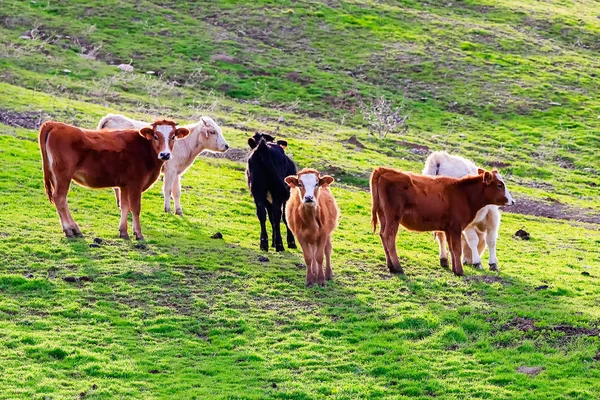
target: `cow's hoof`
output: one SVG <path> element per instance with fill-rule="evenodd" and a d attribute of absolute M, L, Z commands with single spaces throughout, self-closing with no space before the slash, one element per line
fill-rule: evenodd
<path fill-rule="evenodd" d="M 277 245 L 275 247 L 277 252 L 283 252 L 285 250 L 282 244 Z"/>
<path fill-rule="evenodd" d="M 296 243 L 294 242 L 288 242 L 288 249 L 296 249 L 297 247 Z"/>
<path fill-rule="evenodd" d="M 448 259 L 444 258 L 440 258 L 440 266 L 443 268 L 449 268 L 449 264 Z"/>
<path fill-rule="evenodd" d="M 392 265 L 388 265 L 388 270 L 389 268 L 390 273 L 395 274 L 404 274 L 404 272 L 401 266 L 399 265 L 396 266 Z"/>
<path fill-rule="evenodd" d="M 71 239 L 75 237 L 73 232 L 74 231 L 69 228 L 65 229 L 63 229 L 63 231 L 66 237 Z"/>
<path fill-rule="evenodd" d="M 463 271 L 457 272 L 458 271 L 453 271 L 456 276 L 464 276 L 464 272 Z"/>
<path fill-rule="evenodd" d="M 490 263 L 489 266 L 489 270 L 492 271 L 499 271 L 497 263 Z"/>
<path fill-rule="evenodd" d="M 333 278 L 333 277 L 332 273 L 326 273 L 326 277 L 325 275 L 326 280 L 332 280 Z"/>
<path fill-rule="evenodd" d="M 260 245 L 260 249 L 263 251 L 268 251 L 268 241 L 266 240 L 261 240 Z"/>
<path fill-rule="evenodd" d="M 126 230 L 120 230 L 119 233 L 120 238 L 127 240 L 130 240 L 130 237 Z"/>
<path fill-rule="evenodd" d="M 139 241 L 144 240 L 144 238 L 142 234 L 140 232 L 139 234 L 135 232 L 134 233 L 135 239 Z"/>
<path fill-rule="evenodd" d="M 165 207 L 164 210 L 165 213 L 171 213 L 171 210 L 170 205 L 169 207 Z"/>
<path fill-rule="evenodd" d="M 181 208 L 177 209 L 176 210 L 176 215 L 183 216 L 183 212 Z"/>
<path fill-rule="evenodd" d="M 483 270 L 482 264 L 480 262 L 478 263 L 472 264 L 473 268 L 481 270 Z"/>
<path fill-rule="evenodd" d="M 310 288 L 311 287 L 315 284 L 315 282 L 308 280 L 306 282 L 306 287 Z"/>

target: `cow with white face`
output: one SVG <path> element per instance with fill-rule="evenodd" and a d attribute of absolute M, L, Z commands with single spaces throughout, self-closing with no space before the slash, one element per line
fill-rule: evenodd
<path fill-rule="evenodd" d="M 489 251 L 489 270 L 498 270 L 498 261 L 496 253 L 496 244 L 501 217 L 499 207 L 495 205 L 488 205 L 478 211 L 473 221 L 463 230 L 461 240 L 462 245 L 463 263 L 472 265 L 477 268 L 482 269 L 481 258 L 487 244 Z M 451 155 L 445 151 L 434 152 L 426 159 L 423 175 L 440 176 L 448 176 L 458 178 L 470 175 L 480 174 L 483 170 L 478 168 L 472 161 L 459 156 Z M 440 252 L 440 265 L 448 267 L 448 255 L 446 247 L 447 242 L 445 232 L 436 232 L 436 238 L 439 242 Z M 505 189 L 506 205 L 516 204 L 498 172 L 494 171 L 495 177 L 499 180 L 498 187 L 489 189 Z"/>
<path fill-rule="evenodd" d="M 202 151 L 219 152 L 224 152 L 228 150 L 229 146 L 223 135 L 220 126 L 211 118 L 203 115 L 197 123 L 182 126 L 188 129 L 190 133 L 186 138 L 175 142 L 170 156 L 171 160 L 163 169 L 164 175 L 164 212 L 171 212 L 170 200 L 173 195 L 176 215 L 183 215 L 180 201 L 181 195 L 181 176 L 193 163 L 196 158 Z M 144 122 L 131 119 L 122 115 L 109 114 L 101 119 L 97 129 L 118 128 L 142 128 L 148 124 Z M 119 205 L 118 189 L 114 191 Z"/>

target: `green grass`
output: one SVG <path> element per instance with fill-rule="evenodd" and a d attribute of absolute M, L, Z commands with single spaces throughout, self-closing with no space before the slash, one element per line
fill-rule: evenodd
<path fill-rule="evenodd" d="M 0 398 L 180 399 L 344 399 L 411 398 L 595 399 L 600 391 L 599 337 L 564 333 L 566 327 L 597 328 L 600 322 L 600 232 L 597 225 L 504 213 L 498 246 L 501 272 L 497 275 L 466 268 L 466 279 L 439 268 L 433 235 L 401 232 L 397 245 L 407 276 L 389 275 L 379 240 L 370 229 L 370 196 L 365 190 L 370 170 L 378 164 L 419 171 L 426 155 L 411 150 L 413 144 L 460 153 L 483 165 L 500 161 L 509 164 L 502 170 L 516 199 L 555 200 L 570 206 L 600 210 L 598 67 L 599 5 L 589 2 L 463 1 L 449 6 L 447 1 L 352 2 L 222 1 L 200 3 L 102 2 L 5 2 L 0 9 L 0 109 L 40 112 L 60 120 L 92 128 L 106 112 L 121 112 L 139 118 L 165 115 L 186 123 L 208 113 L 221 122 L 230 145 L 241 149 L 253 130 L 270 130 L 289 140 L 288 151 L 300 167 L 311 166 L 335 174 L 333 190 L 343 215 L 334 237 L 334 281 L 325 288 L 305 288 L 301 252 L 268 253 L 269 263 L 258 262 L 258 225 L 241 163 L 200 157 L 183 179 L 184 218 L 163 214 L 160 181 L 144 195 L 141 215 L 146 247 L 117 239 L 119 214 L 110 190 L 90 191 L 74 185 L 69 196 L 71 210 L 86 238 L 65 240 L 54 208 L 44 196 L 36 131 L 0 124 Z M 405 135 L 376 139 L 365 130 L 351 91 L 403 102 L 411 128 Z M 539 376 L 529 376 L 516 372 L 520 366 L 543 367 Z M 35 26 L 43 35 L 34 41 L 18 38 Z M 134 74 L 119 73 L 113 64 L 131 62 Z M 530 242 L 511 237 L 521 227 L 532 233 Z M 367 147 L 359 151 L 344 141 L 353 135 Z M 233 56 L 237 62 L 210 61 L 218 53 Z M 67 282 L 62 278 L 88 276 L 92 282 Z M 104 239 L 99 249 L 88 247 L 95 236 Z M 518 322 L 534 320 L 536 329 L 527 330 Z M 82 57 L 98 47 L 96 61 Z M 219 230 L 225 240 L 209 238 Z"/>

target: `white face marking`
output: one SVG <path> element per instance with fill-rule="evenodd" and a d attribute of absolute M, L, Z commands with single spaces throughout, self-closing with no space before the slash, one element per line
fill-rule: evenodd
<path fill-rule="evenodd" d="M 157 125 L 155 129 L 158 133 L 162 134 L 164 138 L 164 142 L 163 149 L 159 151 L 159 155 L 162 154 L 166 153 L 170 155 L 169 144 L 169 138 L 174 129 L 173 126 L 169 125 Z"/>
<path fill-rule="evenodd" d="M 496 172 L 496 175 L 499 180 L 504 184 L 505 192 L 505 196 L 508 201 L 508 205 L 512 205 L 516 203 L 510 194 L 507 187 L 502 178 L 500 174 Z"/>
<path fill-rule="evenodd" d="M 305 190 L 305 194 L 302 200 L 305 203 L 307 199 L 311 199 L 316 205 L 316 199 L 315 192 L 318 187 L 319 180 L 317 175 L 313 173 L 308 174 L 302 174 L 299 178 L 303 185 Z"/>

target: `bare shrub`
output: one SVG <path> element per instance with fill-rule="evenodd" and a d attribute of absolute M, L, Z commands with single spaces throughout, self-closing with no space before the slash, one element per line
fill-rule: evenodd
<path fill-rule="evenodd" d="M 407 121 L 409 115 L 403 115 L 404 107 L 403 102 L 400 106 L 394 107 L 392 103 L 383 96 L 372 99 L 370 104 L 365 103 L 362 99 L 358 98 L 358 104 L 364 119 L 367 123 L 371 134 L 380 138 L 385 138 L 388 133 L 392 133 L 403 134 L 407 132 L 408 128 Z"/>

